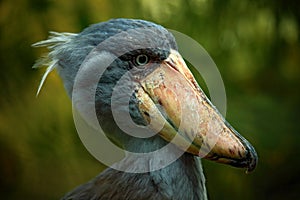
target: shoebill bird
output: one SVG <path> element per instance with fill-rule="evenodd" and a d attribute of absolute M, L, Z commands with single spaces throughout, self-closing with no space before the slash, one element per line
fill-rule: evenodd
<path fill-rule="evenodd" d="M 202 168 L 200 158 L 206 159 L 240 168 L 245 168 L 249 172 L 254 170 L 257 160 L 257 155 L 251 144 L 227 123 L 203 92 L 178 52 L 177 44 L 172 34 L 161 26 L 154 23 L 142 20 L 126 19 L 115 19 L 92 25 L 77 34 L 51 32 L 51 36 L 47 40 L 36 43 L 34 47 L 48 47 L 50 53 L 36 62 L 36 66 L 49 65 L 42 79 L 38 93 L 47 76 L 53 69 L 57 70 L 62 79 L 68 95 L 72 98 L 76 76 L 79 72 L 81 67 L 89 68 L 106 67 L 98 78 L 94 95 L 91 99 L 94 103 L 98 122 L 109 139 L 117 146 L 129 152 L 146 153 L 158 150 L 168 145 L 168 150 L 162 152 L 153 158 L 137 159 L 128 154 L 116 164 L 123 165 L 125 170 L 119 170 L 109 167 L 87 183 L 81 185 L 65 195 L 62 199 L 69 200 L 101 200 L 105 199 L 152 200 L 168 199 L 179 200 L 200 200 L 207 199 L 205 184 L 205 179 Z M 121 78 L 127 87 L 131 90 L 118 89 L 116 102 L 131 91 L 127 103 L 114 103 L 114 111 L 121 114 L 127 110 L 129 111 L 128 119 L 123 120 L 126 127 L 126 121 L 132 121 L 140 128 L 153 129 L 154 134 L 147 137 L 137 137 L 119 128 L 112 111 L 112 95 Z M 178 153 L 183 154 L 169 164 L 161 168 L 156 166 Z M 91 81 L 87 80 L 81 82 L 82 90 L 86 90 Z M 125 169 L 135 169 L 143 168 L 147 170 L 138 173 Z M 153 122 L 164 125 L 158 129 Z M 211 135 L 217 135 L 217 140 L 212 141 Z M 96 74 L 91 72 L 91 76 Z M 90 104 L 87 99 L 86 104 Z"/>

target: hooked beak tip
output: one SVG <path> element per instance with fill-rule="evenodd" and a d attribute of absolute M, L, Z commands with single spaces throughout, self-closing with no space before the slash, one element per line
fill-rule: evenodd
<path fill-rule="evenodd" d="M 258 156 L 254 148 L 250 145 L 248 147 L 247 159 L 248 161 L 247 167 L 248 165 L 246 172 L 247 174 L 253 172 L 256 167 L 258 160 Z"/>
<path fill-rule="evenodd" d="M 247 151 L 243 159 L 228 159 L 226 162 L 226 158 L 224 162 L 226 165 L 226 163 L 232 166 L 240 168 L 244 168 L 246 169 L 245 173 L 248 174 L 254 171 L 257 165 L 258 159 L 257 153 L 256 152 L 254 148 L 249 144 L 247 144 L 246 149 L 247 147 Z M 222 159 L 219 160 L 222 162 Z"/>

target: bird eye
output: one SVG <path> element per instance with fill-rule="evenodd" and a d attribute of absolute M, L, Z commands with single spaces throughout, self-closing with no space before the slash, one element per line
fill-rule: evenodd
<path fill-rule="evenodd" d="M 135 61 L 138 66 L 142 66 L 148 63 L 149 61 L 149 59 L 147 55 L 143 54 L 139 55 L 135 58 Z"/>

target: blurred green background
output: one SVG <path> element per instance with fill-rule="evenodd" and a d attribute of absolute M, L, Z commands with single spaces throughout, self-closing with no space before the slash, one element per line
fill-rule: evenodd
<path fill-rule="evenodd" d="M 46 38 L 50 30 L 62 32 L 78 32 L 90 24 L 121 17 L 146 19 L 186 34 L 198 41 L 210 54 L 219 68 L 223 78 L 227 93 L 228 110 L 227 120 L 252 143 L 259 155 L 259 163 L 255 172 L 247 175 L 241 170 L 203 160 L 210 200 L 231 199 L 241 199 L 245 200 L 260 199 L 300 199 L 300 116 L 300 47 L 299 43 L 300 23 L 300 2 L 291 0 L 262 0 L 258 1 L 248 0 L 212 0 L 133 0 L 129 1 L 115 0 L 63 0 L 0 0 L 0 46 L 1 52 L 0 97 L 0 193 L 1 199 L 58 199 L 66 192 L 78 185 L 89 180 L 101 171 L 104 167 L 88 153 L 77 136 L 72 117 L 71 104 L 56 73 L 50 75 L 40 95 L 36 99 L 35 94 L 44 69 L 35 70 L 31 68 L 35 60 L 47 49 L 33 49 L 30 44 Z"/>

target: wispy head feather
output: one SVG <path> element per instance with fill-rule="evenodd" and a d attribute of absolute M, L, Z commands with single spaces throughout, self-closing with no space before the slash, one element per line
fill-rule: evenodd
<path fill-rule="evenodd" d="M 53 32 L 51 31 L 48 39 L 33 44 L 32 46 L 35 47 L 46 47 L 49 49 L 49 53 L 46 55 L 37 60 L 33 67 L 33 68 L 37 68 L 45 66 L 48 66 L 42 78 L 38 88 L 36 96 L 37 95 L 38 95 L 46 79 L 50 72 L 54 70 L 57 66 L 58 64 L 58 60 L 56 56 L 59 52 L 61 46 L 71 41 L 77 34 L 71 33 L 63 33 Z"/>

